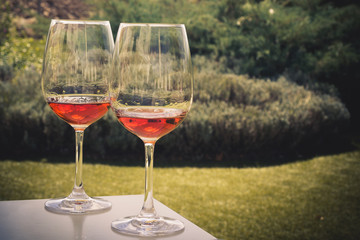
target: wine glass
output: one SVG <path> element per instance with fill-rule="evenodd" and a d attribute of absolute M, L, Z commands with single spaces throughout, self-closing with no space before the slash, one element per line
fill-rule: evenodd
<path fill-rule="evenodd" d="M 102 199 L 89 197 L 85 192 L 82 179 L 83 159 L 83 144 L 84 130 L 90 125 L 102 117 L 107 113 L 109 106 L 109 87 L 108 79 L 110 71 L 114 43 L 109 21 L 103 21 L 52 20 L 50 26 L 45 49 L 42 76 L 42 90 L 46 101 L 57 116 L 72 126 L 75 130 L 76 148 L 75 177 L 74 186 L 70 195 L 64 198 L 54 199 L 48 200 L 45 204 L 45 208 L 50 211 L 60 213 L 81 213 L 96 212 L 109 209 L 111 208 L 111 203 Z"/>
<path fill-rule="evenodd" d="M 190 53 L 185 26 L 181 24 L 137 24 L 121 23 L 118 30 L 113 58 L 112 76 L 110 86 L 110 99 L 111 107 L 121 124 L 128 130 L 137 136 L 145 143 L 145 189 L 144 202 L 139 215 L 112 221 L 112 228 L 119 232 L 132 235 L 147 236 L 165 235 L 180 231 L 184 228 L 183 223 L 177 220 L 159 216 L 154 208 L 153 199 L 153 157 L 155 144 L 158 139 L 172 131 L 183 121 L 190 109 L 193 98 L 193 77 Z"/>

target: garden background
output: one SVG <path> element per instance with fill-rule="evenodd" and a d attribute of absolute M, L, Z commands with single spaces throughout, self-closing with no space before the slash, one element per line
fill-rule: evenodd
<path fill-rule="evenodd" d="M 61 178 L 74 157 L 74 133 L 71 127 L 57 118 L 44 101 L 40 86 L 42 59 L 49 23 L 52 18 L 71 19 L 109 19 L 115 37 L 120 22 L 151 22 L 184 23 L 187 30 L 194 68 L 195 83 L 193 107 L 185 121 L 175 131 L 159 140 L 156 147 L 155 168 L 161 166 L 159 178 L 170 177 L 161 181 L 178 187 L 179 192 L 171 192 L 166 185 L 155 186 L 155 197 L 219 238 L 232 239 L 314 239 L 357 239 L 360 230 L 359 181 L 360 112 L 357 105 L 360 101 L 359 67 L 360 55 L 360 3 L 349 0 L 173 0 L 62 0 L 0 0 L 0 132 L 1 200 L 56 197 L 61 192 L 42 182 L 52 168 L 63 173 L 50 175 L 55 179 Z M 85 131 L 84 152 L 85 163 L 91 163 L 85 173 L 95 171 L 96 175 L 113 173 L 115 168 L 128 174 L 140 170 L 143 163 L 143 147 L 141 141 L 120 126 L 110 110 L 107 115 Z M 88 185 L 94 195 L 135 194 L 141 194 L 141 187 L 118 186 L 121 190 L 92 185 L 90 177 Z M 186 192 L 183 204 L 170 199 L 181 191 Z M 330 216 L 331 222 L 325 212 L 314 213 L 308 209 L 336 208 L 335 212 L 324 210 Z M 303 189 L 311 183 L 316 185 L 310 192 Z M 194 206 L 194 201 L 202 200 L 204 207 Z M 195 189 L 189 188 L 189 182 L 199 182 Z M 216 216 L 208 210 L 213 207 L 218 209 Z M 176 181 L 171 179 L 177 174 L 183 177 Z M 199 200 L 192 194 L 202 192 Z M 282 216 L 271 225 L 274 216 Z M 315 223 L 306 221 L 308 214 Z M 303 201 L 309 205 L 298 208 Z M 290 195 L 288 187 L 297 193 Z M 274 208 L 273 201 L 281 204 Z M 338 179 L 336 187 L 332 179 Z M 216 219 L 212 224 L 208 217 Z M 64 188 L 64 194 L 71 191 Z M 298 224 L 303 229 L 295 229 Z"/>

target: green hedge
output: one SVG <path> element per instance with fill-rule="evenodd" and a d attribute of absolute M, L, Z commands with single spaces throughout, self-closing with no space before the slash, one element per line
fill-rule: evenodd
<path fill-rule="evenodd" d="M 195 77 L 195 89 L 193 106 L 187 118 L 178 129 L 159 140 L 157 146 L 158 150 L 168 156 L 182 156 L 193 160 L 211 158 L 215 156 L 218 160 L 224 159 L 229 153 L 242 154 L 276 152 L 280 154 L 306 147 L 314 147 L 319 146 L 329 139 L 334 139 L 343 131 L 349 120 L 350 116 L 344 105 L 334 96 L 314 92 L 290 82 L 284 78 L 273 81 L 260 80 L 231 74 L 197 73 Z M 17 154 L 21 155 L 38 154 L 74 154 L 74 131 L 70 126 L 54 115 L 43 99 L 40 87 L 40 73 L 32 69 L 27 69 L 17 74 L 11 81 L 0 81 L 0 132 L 1 156 Z M 125 130 L 117 121 L 113 113 L 110 111 L 105 117 L 88 128 L 85 132 L 85 152 L 91 156 L 105 158 L 118 156 L 121 160 L 122 154 L 143 153 L 142 144 L 137 138 Z"/>
<path fill-rule="evenodd" d="M 187 153 L 207 154 L 220 156 L 225 153 L 240 153 L 275 152 L 283 154 L 290 151 L 298 151 L 313 150 L 328 143 L 330 139 L 336 138 L 346 129 L 350 116 L 346 108 L 336 97 L 307 90 L 283 78 L 273 81 L 250 79 L 245 76 L 209 74 L 199 74 L 196 78 L 195 101 L 188 119 L 184 122 L 177 133 L 167 138 L 167 148 L 174 152 L 178 148 Z M 174 141 L 179 142 L 180 147 L 176 146 L 172 149 L 168 147 Z"/>

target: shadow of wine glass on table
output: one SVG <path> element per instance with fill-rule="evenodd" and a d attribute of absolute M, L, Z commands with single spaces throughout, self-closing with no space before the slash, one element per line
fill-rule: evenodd
<path fill-rule="evenodd" d="M 173 233 L 174 234 L 157 235 L 156 237 L 150 236 L 146 236 L 144 235 L 143 237 L 134 235 L 131 233 L 127 234 L 123 232 L 120 232 L 113 228 L 110 229 L 115 233 L 119 235 L 125 236 L 130 239 L 145 240 L 159 240 L 182 234 L 184 231 L 184 229 L 181 230 Z"/>
<path fill-rule="evenodd" d="M 75 240 L 83 240 L 87 239 L 87 237 L 85 233 L 83 231 L 83 226 L 85 221 L 86 215 L 71 215 L 70 217 L 72 221 L 73 225 L 73 229 L 74 237 Z"/>
<path fill-rule="evenodd" d="M 90 239 L 93 234 L 93 232 L 88 230 L 92 228 L 93 228 L 94 220 L 90 219 L 90 221 L 86 226 L 88 227 L 84 227 L 87 218 L 90 217 L 90 218 L 99 215 L 106 213 L 110 211 L 110 209 L 104 209 L 100 211 L 91 213 L 81 214 L 66 214 L 53 212 L 44 208 L 44 210 L 53 216 L 57 216 L 56 220 L 59 225 L 59 226 L 66 227 L 66 229 L 63 233 L 63 237 L 67 237 L 63 239 L 68 239 L 81 240 Z M 71 224 L 72 226 L 72 231 L 71 228 Z"/>

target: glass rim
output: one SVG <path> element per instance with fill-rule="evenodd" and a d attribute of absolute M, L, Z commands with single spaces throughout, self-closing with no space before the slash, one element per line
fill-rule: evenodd
<path fill-rule="evenodd" d="M 51 24 L 49 25 L 55 25 L 56 23 L 71 24 L 87 24 L 104 25 L 108 25 L 111 23 L 107 20 L 84 20 L 66 19 L 51 19 Z"/>
<path fill-rule="evenodd" d="M 120 27 L 135 26 L 144 27 L 183 27 L 186 25 L 182 24 L 178 24 L 162 23 L 120 23 Z"/>

